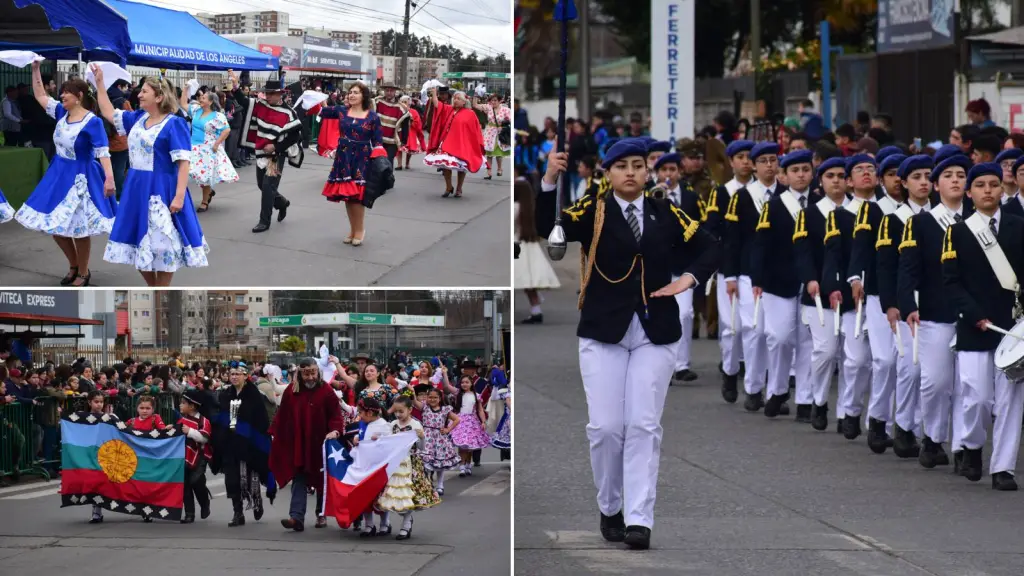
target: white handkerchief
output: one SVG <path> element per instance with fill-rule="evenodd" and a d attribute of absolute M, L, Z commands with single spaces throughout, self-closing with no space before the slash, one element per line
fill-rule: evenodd
<path fill-rule="evenodd" d="M 104 79 L 104 83 L 103 90 L 105 91 L 111 87 L 117 80 L 124 80 L 130 83 L 132 80 L 130 73 L 115 63 L 111 62 L 95 62 L 102 71 Z M 88 83 L 98 89 L 91 66 L 86 67 L 85 78 Z"/>
<path fill-rule="evenodd" d="M 317 105 L 322 103 L 328 99 L 329 95 L 324 93 L 311 90 L 305 90 L 295 104 L 294 108 L 298 109 L 301 105 L 301 109 L 309 110 Z"/>
<path fill-rule="evenodd" d="M 200 86 L 198 79 L 191 79 L 186 83 L 188 90 L 188 98 L 192 98 L 198 90 Z"/>
<path fill-rule="evenodd" d="M 30 51 L 10 50 L 0 51 L 0 61 L 1 61 L 18 68 L 24 67 L 36 61 L 44 61 L 46 58 Z"/>

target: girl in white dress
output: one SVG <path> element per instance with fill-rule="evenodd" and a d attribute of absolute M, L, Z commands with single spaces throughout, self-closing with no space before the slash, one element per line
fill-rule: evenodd
<path fill-rule="evenodd" d="M 560 283 L 548 259 L 536 230 L 535 219 L 534 192 L 526 178 L 516 180 L 514 187 L 514 196 L 516 216 L 516 241 L 520 242 L 521 254 L 514 261 L 513 285 L 517 289 L 524 289 L 531 306 L 530 315 L 523 323 L 542 323 L 543 317 L 541 306 L 543 299 L 538 291 L 544 289 L 556 289 L 560 287 Z"/>
<path fill-rule="evenodd" d="M 196 212 L 205 212 L 216 193 L 214 187 L 222 182 L 237 182 L 239 177 L 225 151 L 223 146 L 231 131 L 220 104 L 220 97 L 214 90 L 200 95 L 196 101 L 189 102 L 183 90 L 180 101 L 182 108 L 188 111 L 191 121 L 191 146 L 190 177 L 200 185 L 203 193 L 203 199 Z"/>

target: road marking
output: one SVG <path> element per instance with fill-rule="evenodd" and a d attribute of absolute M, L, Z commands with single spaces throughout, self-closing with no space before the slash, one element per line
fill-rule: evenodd
<path fill-rule="evenodd" d="M 865 540 L 869 540 L 865 537 L 858 534 L 856 538 L 847 534 L 839 533 L 825 533 L 831 536 L 839 537 L 850 542 L 862 550 L 871 550 L 872 548 Z"/>
<path fill-rule="evenodd" d="M 500 495 L 509 489 L 511 484 L 511 477 L 510 470 L 503 469 L 496 472 L 479 482 L 461 492 L 459 496 L 496 496 Z"/>
<path fill-rule="evenodd" d="M 22 493 L 4 497 L 3 500 L 23 500 L 34 499 L 54 495 L 58 495 L 60 487 L 59 485 L 55 486 L 46 486 L 45 489 Z"/>
<path fill-rule="evenodd" d="M 620 574 L 629 574 L 646 573 L 653 571 L 669 571 L 676 573 L 695 571 L 707 572 L 709 567 L 706 563 L 680 563 L 679 559 L 662 554 L 658 554 L 656 550 L 640 553 L 622 548 L 609 548 L 610 544 L 605 541 L 597 531 L 587 531 L 566 530 L 562 531 L 544 531 L 554 544 L 554 549 L 574 559 L 591 573 Z"/>
<path fill-rule="evenodd" d="M 10 487 L 0 488 L 0 495 L 4 494 L 24 491 L 29 490 L 37 489 L 43 486 L 48 486 L 53 485 L 59 488 L 60 484 L 59 479 L 55 482 L 35 482 L 24 484 L 18 484 Z"/>
<path fill-rule="evenodd" d="M 868 544 L 880 550 L 887 552 L 892 552 L 892 548 L 876 539 L 862 534 L 855 534 L 856 538 L 862 540 Z M 852 537 L 851 540 L 855 540 Z"/>

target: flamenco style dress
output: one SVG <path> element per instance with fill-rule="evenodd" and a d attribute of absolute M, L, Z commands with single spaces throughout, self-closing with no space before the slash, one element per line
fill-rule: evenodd
<path fill-rule="evenodd" d="M 484 150 L 482 133 L 477 116 L 474 110 L 467 108 L 455 109 L 452 105 L 442 102 L 436 102 L 431 120 L 432 127 L 424 161 L 427 166 L 462 172 L 477 173 L 484 163 Z"/>
<path fill-rule="evenodd" d="M 511 429 L 512 419 L 511 408 L 505 404 L 505 400 L 511 396 L 511 391 L 507 388 L 503 388 L 497 391 L 496 399 L 501 400 L 504 408 L 504 412 L 498 424 L 496 431 L 492 437 L 491 441 L 491 445 L 495 448 L 506 450 L 511 448 Z"/>
<path fill-rule="evenodd" d="M 339 122 L 339 118 L 325 118 L 322 116 L 318 116 L 316 121 L 320 122 L 320 130 L 317 139 L 317 151 L 318 155 L 328 158 L 334 158 L 340 137 Z"/>
<path fill-rule="evenodd" d="M 199 105 L 192 103 L 189 110 L 192 121 L 193 134 L 190 161 L 190 177 L 201 185 L 213 187 L 223 182 L 237 182 L 239 177 L 225 151 L 223 144 L 218 150 L 214 151 L 213 146 L 224 131 L 228 126 L 226 117 L 221 112 L 211 112 L 205 115 Z"/>
<path fill-rule="evenodd" d="M 383 492 L 378 498 L 377 507 L 381 510 L 390 511 L 402 514 L 415 510 L 420 510 L 432 507 L 440 504 L 441 500 L 427 475 L 424 464 L 418 453 L 414 444 L 409 453 L 401 462 L 390 478 Z M 391 422 L 392 435 L 424 428 L 417 420 L 410 420 L 409 424 L 404 426 L 398 421 Z"/>
<path fill-rule="evenodd" d="M 507 157 L 511 155 L 511 144 L 502 144 L 499 140 L 499 134 L 502 129 L 502 123 L 512 123 L 511 110 L 505 106 L 500 106 L 496 114 L 493 107 L 488 105 L 486 110 L 487 120 L 487 124 L 483 134 L 485 154 L 488 157 Z"/>
<path fill-rule="evenodd" d="M 4 196 L 2 190 L 0 190 L 0 224 L 5 223 L 13 219 L 15 212 Z"/>
<path fill-rule="evenodd" d="M 381 120 L 375 112 L 369 111 L 365 118 L 350 117 L 346 106 L 323 107 L 320 111 L 320 115 L 323 120 L 337 119 L 339 123 L 339 138 L 331 172 L 321 194 L 333 202 L 361 202 L 365 191 L 366 176 L 369 172 L 371 158 L 375 148 L 383 146 Z M 381 147 L 380 153 L 385 153 Z"/>
<path fill-rule="evenodd" d="M 120 135 L 128 134 L 130 166 L 124 185 L 117 218 L 104 254 L 105 261 L 132 265 L 144 272 L 173 272 L 182 267 L 207 267 L 209 247 L 201 230 L 191 198 L 186 189 L 183 207 L 177 214 L 171 214 L 169 207 L 176 193 L 179 160 L 189 161 L 191 156 L 190 136 L 185 120 L 177 116 L 169 115 L 159 122 L 147 127 L 149 115 L 146 111 L 114 111 L 114 125 Z"/>
<path fill-rule="evenodd" d="M 411 155 L 418 154 L 424 152 L 427 146 L 424 134 L 422 120 L 417 109 L 409 108 L 410 119 L 405 124 L 405 131 L 406 135 L 404 151 Z"/>
<path fill-rule="evenodd" d="M 43 178 L 30 196 L 14 216 L 26 228 L 57 236 L 76 238 L 84 238 L 111 232 L 115 219 L 117 204 L 115 198 L 104 196 L 105 175 L 97 159 L 110 157 L 108 137 L 102 120 L 89 111 L 79 122 L 69 122 L 63 105 L 51 98 L 46 105 L 46 113 L 58 121 L 54 132 L 55 156 Z"/>

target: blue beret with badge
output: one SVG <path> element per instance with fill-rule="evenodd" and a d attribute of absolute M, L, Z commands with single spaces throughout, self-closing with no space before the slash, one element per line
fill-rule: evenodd
<path fill-rule="evenodd" d="M 604 162 L 602 164 L 602 168 L 607 170 L 616 162 L 621 159 L 632 156 L 637 156 L 646 159 L 647 153 L 647 145 L 643 140 L 636 138 L 625 138 L 616 142 L 607 150 Z"/>
<path fill-rule="evenodd" d="M 970 159 L 965 155 L 961 153 L 949 156 L 936 164 L 931 174 L 930 179 L 933 183 L 937 181 L 942 173 L 946 170 L 952 167 L 961 167 L 966 171 L 970 170 L 972 163 Z"/>
<path fill-rule="evenodd" d="M 1024 155 L 1020 156 L 1022 157 L 1017 158 L 1013 165 L 1012 169 L 1012 173 L 1015 179 L 1017 176 L 1018 170 L 1024 163 Z"/>
<path fill-rule="evenodd" d="M 1012 148 L 1001 151 L 996 157 L 994 162 L 1002 164 L 1001 163 L 1006 160 L 1012 160 L 1016 161 L 1022 156 L 1024 156 L 1024 151 L 1018 148 Z"/>
<path fill-rule="evenodd" d="M 978 178 L 985 176 L 996 176 L 1001 182 L 1003 173 L 1001 166 L 994 162 L 989 162 L 987 163 L 980 163 L 970 168 L 967 177 L 966 185 L 967 189 L 971 188 L 973 182 Z"/>
<path fill-rule="evenodd" d="M 820 180 L 824 173 L 829 170 L 836 168 L 843 168 L 845 174 L 845 158 L 836 156 L 825 160 L 819 165 L 815 176 Z"/>
<path fill-rule="evenodd" d="M 879 161 L 879 165 L 878 169 L 880 174 L 884 175 L 888 170 L 898 170 L 901 163 L 908 157 L 901 153 L 887 155 L 883 160 Z"/>
<path fill-rule="evenodd" d="M 680 154 L 674 153 L 666 153 L 657 160 L 654 165 L 654 171 L 657 172 L 661 166 L 667 163 L 672 163 L 679 164 L 681 160 Z"/>
<path fill-rule="evenodd" d="M 813 153 L 809 150 L 798 150 L 789 153 L 783 156 L 780 161 L 780 167 L 784 170 L 791 166 L 804 163 L 809 164 L 813 164 Z"/>
<path fill-rule="evenodd" d="M 730 158 L 742 152 L 749 151 L 753 149 L 755 145 L 754 141 L 746 140 L 735 140 L 726 147 L 726 155 Z"/>
<path fill-rule="evenodd" d="M 750 153 L 750 157 L 751 161 L 756 161 L 760 156 L 769 155 L 778 155 L 779 151 L 779 147 L 777 143 L 771 142 L 761 142 L 754 145 Z"/>
<path fill-rule="evenodd" d="M 877 168 L 875 161 L 869 154 L 856 154 L 847 158 L 846 157 L 845 170 L 847 179 L 851 176 L 854 167 L 861 164 L 869 164 L 872 166 Z"/>
<path fill-rule="evenodd" d="M 918 154 L 906 158 L 901 162 L 897 171 L 898 177 L 902 180 L 907 180 L 910 174 L 916 170 L 925 169 L 932 170 L 934 163 L 931 157 L 922 154 Z"/>

